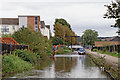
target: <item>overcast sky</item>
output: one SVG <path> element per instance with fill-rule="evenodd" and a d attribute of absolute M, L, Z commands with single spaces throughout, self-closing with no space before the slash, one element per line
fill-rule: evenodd
<path fill-rule="evenodd" d="M 113 24 L 114 24 L 114 20 L 112 20 L 104 19 L 103 16 L 106 11 L 107 8 L 103 6 L 109 4 L 113 0 L 0 0 L 0 8 L 1 14 L 0 12 L 0 17 L 7 18 L 7 17 L 12 18 L 17 18 L 19 14 L 20 15 L 40 15 L 42 21 L 43 20 L 44 20 L 46 24 L 50 24 L 52 33 L 53 31 L 53 25 L 55 21 L 56 18 L 63 18 L 69 22 L 73 30 L 76 34 L 81 36 L 83 31 L 85 31 L 87 29 L 92 29 L 98 31 L 100 37 L 101 36 L 115 36 L 117 35 L 116 31 L 119 29 L 115 28 L 111 28 L 110 25 Z"/>

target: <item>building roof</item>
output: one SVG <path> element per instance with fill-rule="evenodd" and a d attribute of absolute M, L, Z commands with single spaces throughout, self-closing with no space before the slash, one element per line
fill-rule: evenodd
<path fill-rule="evenodd" d="M 41 28 L 44 28 L 45 26 L 45 22 L 44 21 L 40 21 L 41 25 Z"/>
<path fill-rule="evenodd" d="M 0 43 L 1 43 L 11 44 L 12 41 L 12 44 L 17 44 L 19 45 L 19 43 L 18 43 L 11 37 L 4 37 L 0 38 Z"/>
<path fill-rule="evenodd" d="M 18 17 L 23 17 L 32 16 L 36 17 L 34 16 L 40 16 L 38 15 L 18 15 Z"/>
<path fill-rule="evenodd" d="M 13 25 L 19 25 L 19 19 L 17 18 L 0 18 L 0 24 Z"/>
<path fill-rule="evenodd" d="M 50 25 L 44 25 L 49 29 L 50 29 Z"/>
<path fill-rule="evenodd" d="M 119 36 L 116 36 L 112 37 L 110 41 L 120 41 L 120 37 Z"/>

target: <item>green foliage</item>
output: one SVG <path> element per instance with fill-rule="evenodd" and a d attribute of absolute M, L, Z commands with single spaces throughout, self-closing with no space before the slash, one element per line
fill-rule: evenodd
<path fill-rule="evenodd" d="M 71 30 L 71 27 L 69 23 L 64 19 L 60 18 L 62 19 L 55 19 L 55 24 L 62 24 L 62 25 L 70 28 Z"/>
<path fill-rule="evenodd" d="M 64 53 L 71 53 L 72 51 L 70 48 L 64 47 Z"/>
<path fill-rule="evenodd" d="M 97 53 L 105 54 L 113 56 L 118 57 L 120 58 L 120 53 L 119 53 L 115 51 L 111 52 L 107 51 L 103 51 L 95 49 L 92 50 L 95 52 L 99 52 Z"/>
<path fill-rule="evenodd" d="M 55 37 L 58 37 L 64 40 L 64 42 L 66 42 L 71 43 L 71 38 L 69 37 L 64 37 L 67 36 L 76 36 L 76 35 L 72 30 L 70 27 L 70 26 L 67 22 L 66 20 L 62 19 L 56 19 L 54 26 L 54 32 L 55 30 L 54 34 L 55 32 Z M 73 38 L 72 39 L 72 43 L 74 44 L 78 43 L 77 42 L 77 38 L 75 37 Z"/>
<path fill-rule="evenodd" d="M 12 34 L 2 34 L 2 37 L 12 37 Z"/>
<path fill-rule="evenodd" d="M 120 28 L 120 14 L 119 16 L 120 12 L 120 1 L 115 1 L 117 2 L 112 2 L 111 4 L 107 5 L 104 6 L 107 7 L 107 11 L 104 15 L 104 18 L 112 19 L 111 18 L 115 19 L 116 23 L 112 26 L 110 27 L 116 27 Z M 120 33 L 120 30 L 117 32 Z"/>
<path fill-rule="evenodd" d="M 0 55 L 0 76 L 2 76 L 2 55 Z M 0 77 L 0 79 L 1 79 L 1 78 Z"/>
<path fill-rule="evenodd" d="M 18 43 L 23 44 L 29 45 L 30 50 L 34 52 L 35 53 L 37 53 L 41 56 L 39 57 L 43 57 L 43 54 L 45 56 L 46 55 L 47 56 L 48 54 L 49 56 L 52 51 L 52 45 L 51 41 L 46 38 L 43 37 L 40 32 L 38 32 L 30 31 L 29 29 L 25 28 L 21 28 L 21 29 L 13 34 L 13 37 Z"/>
<path fill-rule="evenodd" d="M 84 31 L 84 33 L 81 38 L 83 44 L 84 43 L 86 45 L 94 45 L 96 40 L 97 40 L 98 32 L 94 30 L 88 29 Z"/>
<path fill-rule="evenodd" d="M 41 58 L 40 57 L 37 53 L 33 53 L 29 51 L 25 50 L 20 50 L 18 49 L 13 52 L 14 54 L 15 55 L 16 55 L 21 58 L 25 61 L 32 63 L 37 63 L 39 61 L 37 60 Z"/>
<path fill-rule="evenodd" d="M 97 49 L 93 49 L 94 53 L 95 52 L 99 51 Z"/>
<path fill-rule="evenodd" d="M 101 38 L 97 41 L 102 41 Z"/>
<path fill-rule="evenodd" d="M 64 46 L 65 47 L 58 47 L 58 49 L 56 53 L 57 54 L 68 54 L 72 52 L 72 50 Z"/>
<path fill-rule="evenodd" d="M 64 54 L 64 49 L 60 47 L 58 47 L 58 49 L 56 53 L 57 54 Z"/>
<path fill-rule="evenodd" d="M 32 68 L 32 64 L 28 63 L 29 62 L 24 61 L 20 58 L 16 56 L 12 55 L 8 55 L 7 57 L 7 55 L 3 55 L 3 60 L 2 64 L 3 62 L 2 66 L 3 70 L 2 68 L 3 72 L 2 73 L 4 77 L 5 74 L 12 73 L 23 72 L 21 71 L 31 70 Z"/>
<path fill-rule="evenodd" d="M 54 37 L 52 41 L 52 44 L 55 45 L 64 44 L 64 42 L 61 38 L 57 37 Z"/>

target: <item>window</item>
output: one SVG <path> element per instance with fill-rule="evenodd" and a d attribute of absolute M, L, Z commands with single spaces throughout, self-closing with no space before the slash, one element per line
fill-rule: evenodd
<path fill-rule="evenodd" d="M 35 24 L 37 24 L 37 17 L 35 17 Z"/>
<path fill-rule="evenodd" d="M 1 32 L 5 33 L 3 32 L 9 32 L 9 27 L 7 26 L 2 26 L 1 28 Z"/>
<path fill-rule="evenodd" d="M 35 17 L 35 20 L 37 20 L 37 17 Z"/>
<path fill-rule="evenodd" d="M 35 25 L 35 31 L 38 31 L 38 27 L 39 26 Z"/>
<path fill-rule="evenodd" d="M 15 30 L 15 26 L 13 26 L 13 30 Z"/>

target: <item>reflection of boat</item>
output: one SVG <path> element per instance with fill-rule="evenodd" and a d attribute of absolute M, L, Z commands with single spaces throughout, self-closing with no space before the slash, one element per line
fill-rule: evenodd
<path fill-rule="evenodd" d="M 80 55 L 84 55 L 85 53 L 85 49 L 83 48 L 79 48 L 78 53 Z"/>

